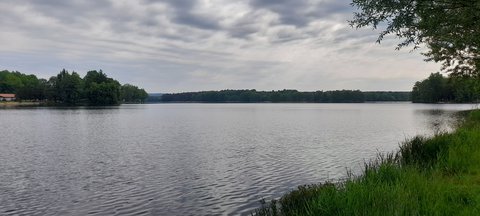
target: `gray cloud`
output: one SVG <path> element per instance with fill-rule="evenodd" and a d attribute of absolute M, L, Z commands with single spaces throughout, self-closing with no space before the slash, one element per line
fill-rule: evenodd
<path fill-rule="evenodd" d="M 194 11 L 196 11 L 196 6 L 199 4 L 198 1 L 190 0 L 169 0 L 163 1 L 171 6 L 173 11 L 172 16 L 173 21 L 179 24 L 182 24 L 198 28 L 205 29 L 209 29 L 213 30 L 219 28 L 219 25 L 217 21 L 211 17 L 204 15 L 198 14 Z M 161 2 L 160 0 L 156 2 Z"/>
<path fill-rule="evenodd" d="M 407 84 L 423 77 L 428 73 L 438 69 L 438 65 L 423 63 L 421 55 L 394 51 L 394 40 L 387 39 L 384 46 L 374 44 L 377 32 L 369 30 L 352 30 L 346 22 L 352 15 L 352 9 L 349 5 L 349 0 L 256 0 L 240 1 L 218 0 L 154 0 L 132 1 L 106 0 L 2 0 L 0 4 L 0 24 L 2 28 L 0 36 L 0 69 L 20 70 L 27 73 L 36 73 L 46 77 L 56 74 L 62 68 L 84 72 L 91 69 L 101 69 L 122 81 L 146 87 L 150 92 L 164 92 L 230 88 L 282 89 L 293 88 L 304 90 L 357 88 L 368 89 L 406 90 L 412 87 Z M 377 80 L 388 80 L 388 86 Z"/>
<path fill-rule="evenodd" d="M 263 8 L 271 11 L 279 15 L 281 24 L 293 25 L 298 27 L 302 27 L 307 25 L 311 22 L 319 19 L 331 16 L 335 14 L 340 14 L 351 13 L 351 9 L 349 6 L 349 1 L 343 0 L 336 1 L 334 0 L 321 1 L 317 0 L 298 0 L 294 1 L 290 0 L 250 0 L 250 4 L 255 8 Z"/>
<path fill-rule="evenodd" d="M 298 0 L 294 1 L 286 0 L 251 0 L 250 3 L 254 8 L 264 8 L 276 13 L 280 16 L 281 23 L 291 25 L 300 26 L 304 26 L 308 24 L 311 19 L 309 16 L 306 16 L 313 6 L 308 0 Z"/>

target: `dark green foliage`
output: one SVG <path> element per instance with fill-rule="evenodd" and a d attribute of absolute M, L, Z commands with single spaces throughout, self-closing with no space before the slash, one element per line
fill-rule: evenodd
<path fill-rule="evenodd" d="M 432 73 L 428 78 L 422 81 L 416 82 L 413 88 L 412 95 L 412 101 L 422 103 L 454 102 L 462 103 L 473 102 L 478 102 L 480 98 L 480 79 L 472 77 L 445 77 L 438 73 Z"/>
<path fill-rule="evenodd" d="M 115 105 L 120 103 L 121 97 L 121 86 L 119 82 L 113 79 L 108 77 L 104 74 L 102 70 L 98 71 L 94 70 L 95 71 L 89 71 L 85 77 L 84 76 L 86 97 L 90 105 Z"/>
<path fill-rule="evenodd" d="M 6 71 L 0 71 L 0 93 L 15 93 L 18 100 L 33 100 L 37 99 L 40 100 L 45 99 L 46 95 L 46 90 L 47 86 L 46 81 L 47 80 L 39 79 L 34 75 L 29 75 L 23 74 L 19 72 L 12 72 L 4 70 Z"/>
<path fill-rule="evenodd" d="M 52 89 L 49 92 L 49 98 L 54 101 L 58 103 L 73 105 L 78 104 L 83 95 L 83 81 L 81 77 L 75 72 L 70 73 L 64 69 L 55 77 L 50 78 L 49 82 Z"/>
<path fill-rule="evenodd" d="M 117 82 L 109 82 L 97 83 L 95 82 L 90 84 L 89 88 L 86 88 L 86 93 L 89 105 L 115 105 L 120 103 L 120 84 Z"/>
<path fill-rule="evenodd" d="M 375 92 L 364 92 L 365 100 L 366 101 L 411 101 L 411 92 L 393 92 L 377 91 Z"/>
<path fill-rule="evenodd" d="M 219 91 L 190 92 L 173 94 L 163 94 L 161 98 L 161 102 L 242 102 L 246 103 L 259 102 L 271 102 L 275 103 L 284 102 L 307 103 L 361 103 L 367 101 L 408 101 L 410 93 L 408 92 L 362 92 L 358 90 L 317 91 L 315 92 L 300 92 L 296 90 L 266 91 L 246 90 L 223 90 Z"/>
<path fill-rule="evenodd" d="M 448 79 L 444 77 L 439 73 L 432 73 L 428 78 L 422 81 L 416 83 L 413 88 L 412 94 L 412 98 L 413 102 L 421 102 L 428 103 L 445 102 L 453 100 L 450 89 L 452 89 L 448 85 Z"/>
<path fill-rule="evenodd" d="M 123 86 L 117 81 L 109 77 L 101 71 L 89 71 L 83 79 L 75 72 L 70 73 L 64 69 L 57 76 L 53 76 L 48 81 L 44 79 L 39 79 L 34 75 L 26 75 L 19 72 L 0 71 L 0 93 L 15 93 L 18 100 L 47 100 L 56 104 L 73 105 L 83 104 L 96 105 L 113 105 L 118 104 L 123 101 L 132 103 L 143 102 L 148 95 L 144 90 L 132 85 L 127 84 Z"/>
<path fill-rule="evenodd" d="M 374 28 L 380 27 L 384 27 L 378 39 L 379 43 L 385 35 L 391 34 L 404 39 L 397 48 L 413 44 L 415 48 L 422 44 L 426 44 L 429 49 L 425 54 L 428 60 L 432 60 L 436 62 L 442 62 L 444 69 L 456 75 L 465 76 L 476 76 L 480 75 L 479 71 L 480 63 L 480 1 L 476 0 L 398 0 L 394 1 L 390 0 L 352 0 L 352 5 L 358 8 L 358 12 L 354 14 L 354 19 L 349 23 L 353 26 L 358 28 L 370 26 Z"/>
<path fill-rule="evenodd" d="M 20 77 L 23 75 L 18 72 L 0 71 L 0 92 L 5 93 L 15 93 L 15 90 L 20 87 L 24 85 L 23 84 Z"/>
<path fill-rule="evenodd" d="M 136 86 L 128 84 L 124 84 L 121 88 L 122 92 L 122 96 L 123 102 L 132 103 L 143 103 L 147 98 L 149 96 L 147 92 L 143 89 L 141 89 Z"/>
<path fill-rule="evenodd" d="M 450 78 L 449 79 L 449 85 L 451 86 L 452 90 L 452 98 L 453 96 L 455 102 L 463 103 L 470 102 L 476 102 L 480 101 L 480 77 L 475 78 L 471 77 L 452 77 Z"/>
<path fill-rule="evenodd" d="M 471 112 L 466 121 L 454 132 L 439 134 L 431 138 L 417 137 L 404 143 L 397 154 L 380 155 L 377 159 L 365 164 L 362 175 L 356 176 L 350 174 L 347 180 L 335 184 L 329 183 L 315 185 L 303 186 L 285 195 L 278 201 L 263 205 L 252 214 L 259 215 L 379 215 L 480 215 L 480 209 L 480 155 L 480 111 L 476 110 Z"/>

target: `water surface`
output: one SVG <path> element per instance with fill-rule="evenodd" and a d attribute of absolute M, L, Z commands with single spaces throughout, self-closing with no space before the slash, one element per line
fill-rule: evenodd
<path fill-rule="evenodd" d="M 172 104 L 126 105 L 103 108 L 44 108 L 0 109 L 0 215 L 106 215 L 229 215 L 247 214 L 259 205 L 258 200 L 276 198 L 300 185 L 345 178 L 347 167 L 357 171 L 363 161 L 372 158 L 379 152 L 388 152 L 396 150 L 400 142 L 417 134 L 431 134 L 436 131 L 447 129 L 457 111 L 471 109 L 475 105 L 433 105 L 402 103 L 379 103 L 375 104 Z"/>

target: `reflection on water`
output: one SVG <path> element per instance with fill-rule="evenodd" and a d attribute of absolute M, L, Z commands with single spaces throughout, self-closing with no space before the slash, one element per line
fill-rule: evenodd
<path fill-rule="evenodd" d="M 434 134 L 437 134 L 451 131 L 456 128 L 459 122 L 461 115 L 458 111 L 450 110 L 434 109 L 430 109 L 432 110 L 418 110 L 416 111 L 426 116 L 430 116 L 431 117 L 427 119 L 426 125 L 430 131 Z"/>
<path fill-rule="evenodd" d="M 258 200 L 278 197 L 299 185 L 339 179 L 345 176 L 347 167 L 358 168 L 365 159 L 374 157 L 377 152 L 387 152 L 397 150 L 399 142 L 417 134 L 431 134 L 437 131 L 450 130 L 449 126 L 458 110 L 470 109 L 473 105 L 432 105 L 401 103 L 373 104 L 180 104 L 128 105 L 104 108 L 44 108 L 0 109 L 0 215 L 103 215 L 107 214 L 130 215 L 230 215 L 247 214 L 259 205 Z"/>

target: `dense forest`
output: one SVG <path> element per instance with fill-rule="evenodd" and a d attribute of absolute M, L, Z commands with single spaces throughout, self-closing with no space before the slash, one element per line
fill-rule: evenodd
<path fill-rule="evenodd" d="M 261 102 L 268 102 L 277 103 L 281 102 L 302 103 L 358 103 L 374 101 L 412 101 L 418 103 L 467 103 L 480 101 L 480 78 L 469 76 L 456 76 L 446 77 L 439 73 L 433 73 L 426 79 L 415 83 L 412 92 L 373 91 L 367 92 L 356 90 L 346 90 L 303 92 L 295 90 L 263 91 L 249 90 L 232 90 L 189 92 L 165 94 L 153 94 L 149 96 L 145 90 L 129 84 L 122 85 L 116 80 L 107 76 L 102 70 L 98 71 L 94 70 L 88 72 L 83 78 L 76 72 L 69 72 L 64 69 L 59 74 L 48 79 L 49 80 L 38 78 L 34 75 L 28 75 L 18 72 L 0 71 L 0 93 L 15 93 L 18 100 L 46 101 L 52 103 L 70 105 L 86 104 L 91 105 L 111 105 L 123 103 L 164 102 L 209 102 L 213 103 L 236 102 L 250 103 Z"/>
<path fill-rule="evenodd" d="M 12 72 L 5 70 L 0 72 L 0 93 L 15 93 L 17 100 L 23 100 L 46 101 L 50 103 L 72 105 L 82 104 L 95 105 L 113 105 L 123 103 L 136 103 L 143 102 L 148 96 L 145 90 L 129 84 L 122 85 L 116 80 L 107 76 L 102 70 L 98 71 L 94 70 L 90 71 L 82 78 L 75 72 L 68 73 L 64 68 L 59 74 L 48 79 L 40 79 L 33 75 L 28 75 L 18 72 Z"/>
<path fill-rule="evenodd" d="M 164 94 L 155 98 L 150 98 L 150 102 L 243 102 L 247 103 L 262 102 L 284 102 L 307 103 L 360 103 L 368 101 L 410 101 L 410 92 L 362 92 L 358 90 L 314 91 L 316 92 L 302 92 L 295 90 L 265 91 L 258 91 L 254 90 L 229 90 L 213 91 L 191 92 L 168 94 Z"/>
<path fill-rule="evenodd" d="M 480 102 L 480 78 L 477 78 L 469 76 L 457 76 L 445 77 L 439 73 L 432 73 L 427 79 L 415 83 L 412 93 L 412 101 L 419 103 L 441 103 L 443 102 L 448 103 L 452 102 L 459 103 Z"/>

